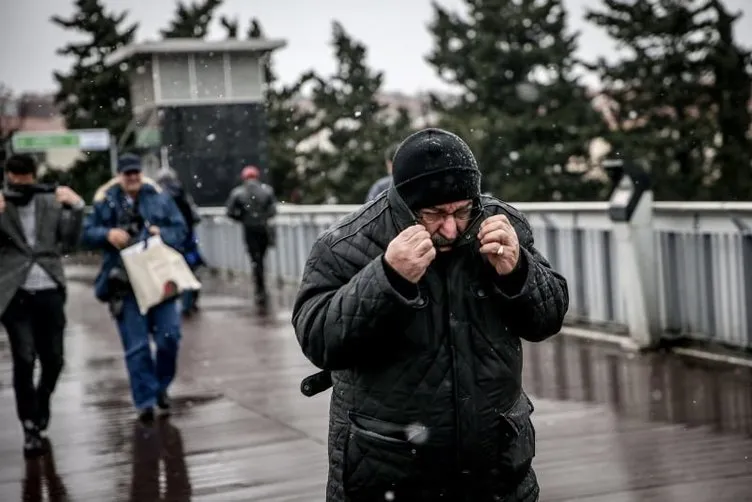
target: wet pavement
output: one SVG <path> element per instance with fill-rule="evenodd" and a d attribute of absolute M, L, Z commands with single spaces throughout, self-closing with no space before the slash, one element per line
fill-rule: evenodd
<path fill-rule="evenodd" d="M 0 501 L 263 501 L 270 502 L 323 501 L 326 472 L 326 433 L 329 392 L 309 399 L 299 393 L 300 380 L 314 370 L 301 354 L 289 322 L 289 302 L 266 317 L 259 317 L 246 301 L 248 286 L 242 281 L 207 280 L 200 313 L 185 322 L 179 374 L 172 390 L 176 409 L 172 417 L 149 428 L 137 425 L 131 404 L 120 344 L 105 307 L 94 300 L 89 284 L 91 269 L 72 267 L 68 308 L 67 363 L 53 402 L 51 434 L 52 455 L 26 463 L 21 454 L 21 431 L 16 421 L 11 382 L 10 357 L 4 332 L 0 337 Z M 636 356 L 612 347 L 561 337 L 542 344 L 526 346 L 525 384 L 535 403 L 534 421 L 537 431 L 536 467 L 542 487 L 542 501 L 630 502 L 645 501 L 715 502 L 752 500 L 752 371 L 660 355 Z"/>

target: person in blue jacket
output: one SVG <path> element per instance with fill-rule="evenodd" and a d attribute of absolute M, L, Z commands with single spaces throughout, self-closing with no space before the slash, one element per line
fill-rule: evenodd
<path fill-rule="evenodd" d="M 187 236 L 187 225 L 172 198 L 164 194 L 156 183 L 143 176 L 140 157 L 126 153 L 118 161 L 118 175 L 98 189 L 94 196 L 92 212 L 85 219 L 82 240 L 86 247 L 103 250 L 102 267 L 95 281 L 95 295 L 101 301 L 109 304 L 122 341 L 133 401 L 141 421 L 146 422 L 153 420 L 155 407 L 164 414 L 169 413 L 170 407 L 167 389 L 174 378 L 181 334 L 180 317 L 176 299 L 170 299 L 150 309 L 145 315 L 141 315 L 120 256 L 120 250 L 151 235 L 160 235 L 163 242 L 179 251 Z M 152 356 L 150 345 L 150 333 L 156 345 L 156 357 Z"/>

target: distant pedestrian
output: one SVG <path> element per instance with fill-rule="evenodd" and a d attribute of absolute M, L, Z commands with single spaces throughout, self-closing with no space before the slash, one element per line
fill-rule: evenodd
<path fill-rule="evenodd" d="M 385 152 L 385 166 L 388 174 L 375 182 L 374 183 L 369 190 L 365 202 L 368 202 L 374 199 L 382 193 L 389 189 L 392 184 L 392 161 L 398 145 L 394 143 L 394 145 L 389 146 Z"/>
<path fill-rule="evenodd" d="M 264 262 L 268 248 L 274 241 L 273 229 L 270 225 L 270 219 L 276 215 L 276 199 L 272 187 L 259 181 L 260 173 L 256 166 L 246 166 L 241 173 L 243 183 L 231 192 L 226 203 L 226 215 L 230 218 L 241 223 L 243 228 L 246 247 L 252 265 L 255 290 L 255 300 L 258 307 L 266 307 L 268 299 L 268 292 L 266 287 Z"/>
<path fill-rule="evenodd" d="M 163 168 L 156 174 L 157 181 L 167 195 L 171 196 L 181 213 L 188 228 L 188 233 L 185 240 L 179 248 L 191 270 L 195 272 L 206 264 L 200 252 L 198 240 L 195 230 L 196 225 L 200 224 L 200 216 L 190 194 L 183 186 L 174 170 L 170 168 Z M 181 308 L 183 315 L 187 316 L 198 310 L 199 290 L 185 290 L 181 295 Z"/>

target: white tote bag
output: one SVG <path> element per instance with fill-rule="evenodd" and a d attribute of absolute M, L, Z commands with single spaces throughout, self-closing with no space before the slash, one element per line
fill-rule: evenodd
<path fill-rule="evenodd" d="M 161 238 L 157 235 L 123 249 L 120 254 L 141 313 L 146 314 L 149 309 L 167 300 L 175 297 L 185 290 L 199 290 L 201 285 L 180 253 L 164 243 Z"/>

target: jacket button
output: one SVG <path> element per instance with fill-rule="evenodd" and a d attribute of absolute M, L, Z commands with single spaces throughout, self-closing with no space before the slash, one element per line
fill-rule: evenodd
<path fill-rule="evenodd" d="M 486 295 L 486 293 L 484 289 L 478 289 L 477 291 L 477 295 L 480 297 L 485 297 Z"/>
<path fill-rule="evenodd" d="M 419 297 L 417 301 L 418 306 L 425 306 L 426 302 L 426 299 L 423 297 Z"/>

